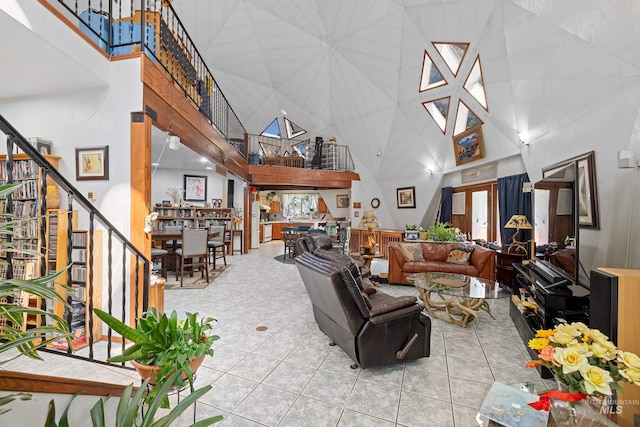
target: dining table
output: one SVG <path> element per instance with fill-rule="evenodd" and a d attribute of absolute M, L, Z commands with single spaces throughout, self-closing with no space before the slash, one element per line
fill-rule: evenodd
<path fill-rule="evenodd" d="M 152 241 L 160 241 L 163 249 L 167 249 L 171 254 L 177 247 L 178 242 L 182 239 L 182 230 L 156 230 L 151 233 L 151 237 Z M 169 271 L 175 271 L 175 263 L 171 259 L 176 257 L 170 257 L 165 268 Z M 213 231 L 209 230 L 208 235 L 209 240 L 220 236 L 220 231 Z M 167 245 L 167 242 L 172 242 L 171 246 Z"/>

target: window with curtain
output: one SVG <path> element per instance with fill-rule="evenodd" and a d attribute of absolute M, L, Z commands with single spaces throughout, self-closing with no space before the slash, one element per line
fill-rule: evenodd
<path fill-rule="evenodd" d="M 311 218 L 317 214 L 318 202 L 318 193 L 284 193 L 281 195 L 282 203 L 282 215 L 287 218 L 294 219 L 307 219 Z"/>

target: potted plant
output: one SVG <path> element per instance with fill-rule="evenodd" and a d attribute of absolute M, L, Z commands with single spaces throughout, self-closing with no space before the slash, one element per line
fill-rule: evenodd
<path fill-rule="evenodd" d="M 413 241 L 418 240 L 419 236 L 419 229 L 418 225 L 414 224 L 405 224 L 404 240 L 409 241 Z"/>
<path fill-rule="evenodd" d="M 454 228 L 448 223 L 439 222 L 432 226 L 427 229 L 428 237 L 431 240 L 438 242 L 455 242 L 459 241 L 459 236 L 463 235 L 459 228 Z"/>
<path fill-rule="evenodd" d="M 175 310 L 169 315 L 158 312 L 153 306 L 137 320 L 137 328 L 132 328 L 110 314 L 99 309 L 94 309 L 95 314 L 111 328 L 125 339 L 133 343 L 121 355 L 108 358 L 109 362 L 116 363 L 130 361 L 143 379 L 149 378 L 151 384 L 155 385 L 154 390 L 161 387 L 174 372 L 180 372 L 182 376 L 175 376 L 172 385 L 181 387 L 187 380 L 193 392 L 193 375 L 202 362 L 206 355 L 213 356 L 212 343 L 220 338 L 212 334 L 214 318 L 209 317 L 198 319 L 198 313 L 187 313 L 185 319 L 179 319 Z M 168 406 L 168 400 L 163 406 Z"/>

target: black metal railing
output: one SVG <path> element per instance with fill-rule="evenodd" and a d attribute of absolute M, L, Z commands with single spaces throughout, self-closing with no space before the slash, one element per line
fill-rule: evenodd
<path fill-rule="evenodd" d="M 60 258 L 63 266 L 72 266 L 67 272 L 65 284 L 75 291 L 67 293 L 69 302 L 83 301 L 84 319 L 85 342 L 81 351 L 73 352 L 71 348 L 65 348 L 67 354 L 84 359 L 104 362 L 111 355 L 112 339 L 110 328 L 104 340 L 101 329 L 94 326 L 93 308 L 101 308 L 129 324 L 130 310 L 136 313 L 144 312 L 148 307 L 151 270 L 152 263 L 87 199 L 30 143 L 0 114 L 0 130 L 6 137 L 6 152 L 0 165 L 0 180 L 4 183 L 21 182 L 30 188 L 28 194 L 18 193 L 3 200 L 4 211 L 27 223 L 32 234 L 27 236 L 15 233 L 4 237 L 13 240 L 12 245 L 19 245 L 21 238 L 25 239 L 25 245 L 37 250 L 41 255 L 28 250 L 25 255 L 8 252 L 6 277 L 12 277 L 12 264 L 30 262 L 36 269 L 35 274 L 40 276 L 54 272 Z M 57 191 L 61 194 L 59 210 L 47 210 L 48 193 Z M 84 265 L 84 277 L 74 277 L 74 265 Z M 71 326 L 78 314 L 68 311 L 64 315 Z M 84 229 L 85 242 L 78 243 L 76 228 Z M 100 360 L 93 348 L 97 345 L 106 346 L 107 350 L 98 352 L 105 360 Z M 84 248 L 84 259 L 78 263 L 78 247 Z M 57 230 L 57 236 L 53 235 L 54 220 L 63 230 Z M 51 310 L 57 309 L 48 306 L 43 300 L 40 308 Z M 58 236 L 63 236 L 65 243 L 60 242 Z M 61 250 L 66 245 L 67 251 Z M 78 286 L 78 281 L 85 284 Z"/>
<path fill-rule="evenodd" d="M 248 135 L 248 141 L 249 163 L 263 165 L 321 169 L 345 172 L 353 172 L 355 168 L 348 146 L 340 145 L 330 141 L 283 139 L 273 138 L 260 135 Z"/>
<path fill-rule="evenodd" d="M 63 7 L 78 23 L 80 29 L 103 50 L 112 56 L 122 55 L 136 51 L 143 51 L 155 63 L 162 67 L 182 89 L 186 97 L 194 103 L 202 114 L 227 140 L 245 158 L 244 145 L 232 143 L 244 139 L 245 129 L 219 87 L 212 74 L 170 3 L 163 1 L 134 0 L 129 3 L 115 0 L 91 0 L 80 2 L 76 0 L 57 0 Z"/>

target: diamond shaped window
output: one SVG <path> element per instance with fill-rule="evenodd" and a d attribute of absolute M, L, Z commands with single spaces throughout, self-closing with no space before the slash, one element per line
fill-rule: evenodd
<path fill-rule="evenodd" d="M 469 43 L 450 43 L 434 42 L 432 43 L 454 76 L 457 76 L 461 64 L 469 48 Z"/>
<path fill-rule="evenodd" d="M 447 97 L 438 99 L 431 101 L 421 103 L 427 111 L 431 116 L 436 123 L 440 128 L 443 133 L 445 133 L 450 103 L 450 97 Z"/>
<path fill-rule="evenodd" d="M 448 84 L 437 67 L 433 62 L 427 51 L 425 49 L 422 72 L 420 83 L 420 87 L 419 92 L 421 92 L 435 88 L 441 86 Z"/>

